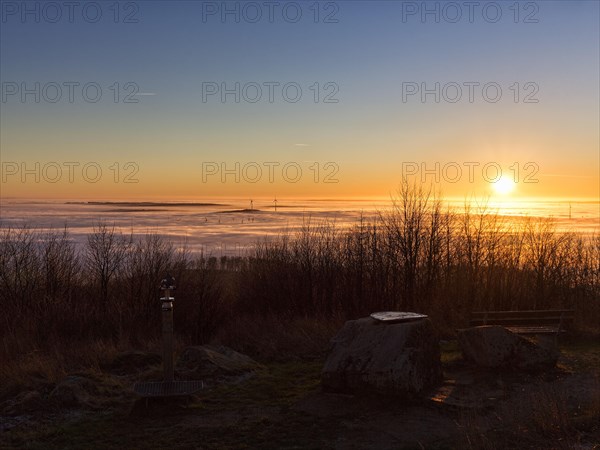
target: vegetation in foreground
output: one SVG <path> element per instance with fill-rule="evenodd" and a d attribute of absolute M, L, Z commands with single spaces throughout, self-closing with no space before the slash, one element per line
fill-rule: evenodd
<path fill-rule="evenodd" d="M 132 409 L 134 398 L 126 393 L 134 379 L 113 376 L 100 372 L 88 372 L 82 375 L 93 377 L 103 386 L 118 387 L 104 392 L 105 404 L 94 407 L 50 409 L 19 417 L 24 421 L 0 436 L 2 448 L 178 448 L 234 449 L 253 448 L 395 448 L 552 449 L 593 448 L 600 440 L 600 376 L 597 363 L 600 358 L 600 347 L 596 341 L 563 344 L 561 363 L 556 370 L 535 376 L 511 373 L 469 372 L 474 378 L 472 388 L 487 396 L 498 395 L 498 386 L 502 386 L 502 396 L 491 406 L 472 408 L 437 406 L 427 400 L 408 404 L 392 398 L 360 397 L 321 393 L 318 382 L 323 359 L 267 363 L 265 368 L 241 383 L 226 383 L 204 392 L 184 403 L 162 402 Z M 468 370 L 451 345 L 443 351 L 446 378 L 456 381 Z"/>
<path fill-rule="evenodd" d="M 256 406 L 275 413 L 244 413 L 234 421 L 214 427 L 189 427 L 175 435 L 161 424 L 162 436 L 151 437 L 156 446 L 173 438 L 182 439 L 180 447 L 213 447 L 268 447 L 273 441 L 292 448 L 295 439 L 309 447 L 322 447 L 306 438 L 308 428 L 325 438 L 339 432 L 340 418 L 317 419 L 289 406 L 298 398 L 315 388 L 328 340 L 346 319 L 363 316 L 375 310 L 412 310 L 429 314 L 443 337 L 452 337 L 454 329 L 465 326 L 470 310 L 575 308 L 576 312 L 575 334 L 582 336 L 600 331 L 600 237 L 556 232 L 548 220 L 509 222 L 486 210 L 449 214 L 431 194 L 405 184 L 390 209 L 373 222 L 362 221 L 352 230 L 341 229 L 332 224 L 307 222 L 300 233 L 260 243 L 245 258 L 194 256 L 155 235 L 133 238 L 106 224 L 98 224 L 83 250 L 75 247 L 67 231 L 41 232 L 25 228 L 0 230 L 0 304 L 3 308 L 0 403 L 28 391 L 45 392 L 69 374 L 85 372 L 105 380 L 102 364 L 123 350 L 157 350 L 160 325 L 157 283 L 169 271 L 179 282 L 174 320 L 179 347 L 217 341 L 268 363 L 271 370 L 245 385 L 224 387 L 212 404 L 206 398 L 195 406 L 193 416 L 209 417 L 219 407 L 227 414 Z M 141 439 L 157 426 L 149 419 L 147 430 L 130 421 L 115 420 L 116 411 L 130 399 L 116 399 L 110 414 L 50 422 L 29 436 L 25 431 L 10 432 L 9 443 L 27 442 L 30 448 L 47 441 L 58 447 L 81 444 L 115 446 L 124 434 Z M 461 417 L 462 435 L 471 448 L 494 448 L 494 442 L 511 442 L 505 424 L 519 437 L 524 429 L 533 440 L 561 436 L 571 443 L 583 435 L 570 409 L 563 406 L 551 404 L 537 412 L 521 411 L 522 417 L 539 417 L 540 424 L 528 425 L 513 412 L 500 417 L 506 423 L 484 436 L 476 430 L 487 429 L 476 417 Z M 542 392 L 522 403 L 527 405 L 542 404 L 550 397 Z M 102 438 L 110 428 L 116 430 L 114 442 Z M 545 411 L 553 411 L 561 423 L 545 418 Z M 573 351 L 584 361 L 587 350 L 573 347 Z M 177 414 L 164 423 L 179 428 Z M 126 384 L 132 380 L 109 379 L 106 383 Z M 373 413 L 390 410 L 379 404 Z M 248 397 L 247 388 L 261 398 Z M 599 417 L 591 405 L 591 417 Z M 551 433 L 546 425 L 559 428 Z M 286 442 L 283 434 L 292 433 Z"/>

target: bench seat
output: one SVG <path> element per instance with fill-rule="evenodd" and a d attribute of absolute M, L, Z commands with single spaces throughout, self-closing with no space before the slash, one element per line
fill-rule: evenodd
<path fill-rule="evenodd" d="M 558 334 L 563 333 L 568 325 L 573 322 L 575 314 L 575 310 L 526 310 L 522 311 L 484 311 L 472 312 L 469 321 L 469 326 L 472 327 L 486 325 L 498 325 L 503 326 L 510 330 L 514 333 L 524 335 Z"/>

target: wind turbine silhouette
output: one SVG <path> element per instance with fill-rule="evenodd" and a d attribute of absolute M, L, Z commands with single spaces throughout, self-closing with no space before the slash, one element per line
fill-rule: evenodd
<path fill-rule="evenodd" d="M 275 197 L 273 201 L 274 205 L 274 210 L 276 213 L 277 209 L 277 201 L 278 203 L 276 196 Z"/>
<path fill-rule="evenodd" d="M 569 219 L 572 219 L 572 205 L 573 204 L 569 203 Z"/>

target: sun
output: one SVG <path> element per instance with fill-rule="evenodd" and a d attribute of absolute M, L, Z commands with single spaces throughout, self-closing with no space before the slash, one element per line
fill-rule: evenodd
<path fill-rule="evenodd" d="M 515 190 L 516 184 L 512 178 L 508 176 L 502 176 L 500 179 L 492 183 L 492 185 L 494 192 L 500 195 L 506 195 Z"/>

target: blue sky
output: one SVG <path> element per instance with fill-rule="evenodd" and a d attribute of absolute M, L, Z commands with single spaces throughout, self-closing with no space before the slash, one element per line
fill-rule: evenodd
<path fill-rule="evenodd" d="M 186 186 L 198 186 L 199 169 L 203 161 L 333 161 L 340 165 L 340 183 L 334 186 L 282 186 L 283 192 L 331 195 L 385 195 L 399 180 L 402 161 L 498 161 L 502 163 L 537 161 L 543 173 L 586 179 L 571 183 L 574 197 L 598 195 L 599 1 L 558 1 L 518 2 L 518 24 L 514 20 L 514 2 L 479 2 L 502 11 L 501 19 L 493 24 L 475 7 L 473 23 L 469 23 L 465 2 L 457 2 L 464 17 L 455 24 L 442 15 L 438 24 L 430 14 L 424 22 L 418 14 L 402 18 L 408 7 L 449 8 L 449 2 L 357 1 L 318 2 L 319 23 L 314 23 L 315 2 L 279 2 L 293 12 L 298 4 L 303 16 L 296 24 L 285 20 L 277 6 L 272 24 L 267 19 L 268 9 L 260 2 L 263 20 L 249 24 L 243 14 L 238 24 L 230 14 L 223 22 L 219 14 L 203 17 L 203 8 L 244 8 L 249 2 L 140 1 L 119 3 L 119 23 L 114 23 L 113 2 L 99 2 L 103 16 L 96 24 L 85 20 L 77 9 L 72 24 L 64 17 L 55 24 L 42 14 L 39 24 L 32 17 L 6 13 L 18 2 L 2 2 L 0 77 L 3 83 L 96 82 L 103 88 L 103 98 L 93 105 L 77 95 L 74 102 L 20 102 L 18 94 L 1 102 L 2 161 L 138 161 L 143 175 L 140 186 L 117 186 L 111 192 L 118 196 L 153 195 L 153 185 L 167 154 L 172 171 L 181 174 L 172 194 L 187 195 Z M 499 103 L 488 103 L 478 94 L 474 102 L 419 102 L 418 95 L 403 103 L 401 83 L 469 83 L 495 82 L 504 89 Z M 277 88 L 275 102 L 220 102 L 218 94 L 202 102 L 202 83 L 298 83 L 304 91 L 299 103 L 284 102 Z M 122 97 L 126 81 L 134 83 L 143 94 L 137 104 L 114 103 L 109 87 L 117 82 Z M 338 103 L 313 102 L 313 83 L 334 83 Z M 219 184 L 201 186 L 209 195 L 249 188 L 268 195 L 269 185 L 227 186 Z M 559 195 L 555 177 L 540 181 L 530 195 Z M 4 183 L 3 190 L 10 195 L 33 195 L 43 187 Z M 528 82 L 536 85 L 538 104 L 522 103 L 523 85 Z M 510 86 L 518 81 L 521 99 L 515 104 Z M 72 186 L 55 186 L 56 195 L 68 195 Z M 125 14 L 131 12 L 138 23 L 122 23 Z M 323 23 L 324 15 L 333 12 L 336 23 Z M 522 23 L 528 13 L 538 23 Z M 32 9 L 44 2 L 24 2 Z"/>

